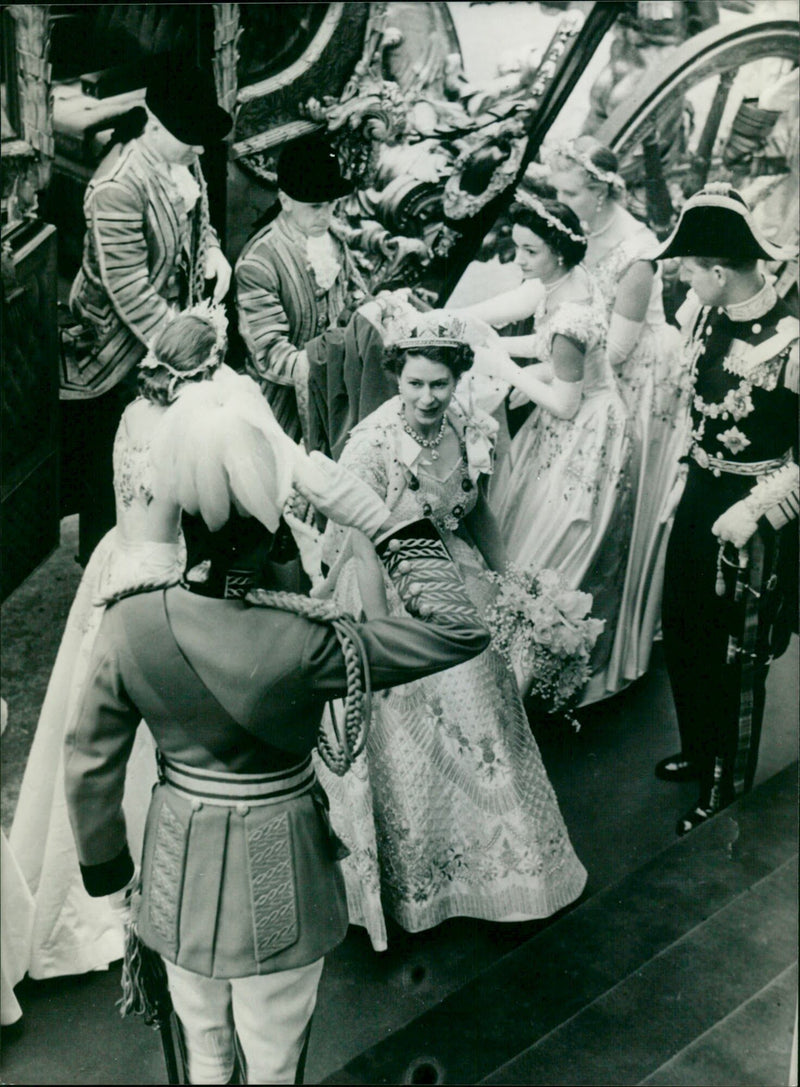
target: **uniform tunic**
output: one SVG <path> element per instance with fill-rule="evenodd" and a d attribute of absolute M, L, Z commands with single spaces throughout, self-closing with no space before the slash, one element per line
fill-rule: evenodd
<path fill-rule="evenodd" d="M 796 436 L 798 323 L 768 284 L 754 298 L 726 309 L 706 306 L 699 311 L 689 347 L 695 365 L 692 395 L 692 442 L 686 487 L 677 511 L 666 558 L 663 616 L 664 649 L 680 728 L 683 755 L 701 768 L 701 801 L 707 803 L 716 780 L 722 802 L 730 802 L 736 791 L 753 786 L 769 657 L 785 649 L 786 633 L 780 633 L 791 589 L 794 523 L 778 529 L 772 525 L 796 514 L 796 496 L 775 519 L 762 518 L 745 551 L 750 565 L 739 578 L 737 549 L 726 546 L 720 568 L 725 584 L 723 595 L 717 593 L 719 542 L 710 529 L 720 515 L 747 496 L 762 475 L 790 456 Z M 746 576 L 750 587 L 735 586 Z"/>
<path fill-rule="evenodd" d="M 179 586 L 127 597 L 107 608 L 95 647 L 82 707 L 64 753 L 66 792 L 85 885 L 96 896 L 122 887 L 131 874 L 121 803 L 126 763 L 140 717 L 145 718 L 167 763 L 180 765 L 195 785 L 182 791 L 165 780 L 154 792 L 147 823 L 142 868 L 143 899 L 138 928 L 143 941 L 173 963 L 208 977 L 244 977 L 302 966 L 320 958 L 343 938 L 348 924 L 344 889 L 318 786 L 311 780 L 286 801 L 267 805 L 217 804 L 202 780 L 207 774 L 265 775 L 305 782 L 325 703 L 346 693 L 346 666 L 333 627 L 281 610 L 196 595 Z M 395 532 L 378 546 L 385 567 L 411 611 L 430 618 L 391 618 L 357 624 L 375 689 L 405 683 L 469 659 L 484 650 L 489 638 L 432 523 L 422 520 Z"/>

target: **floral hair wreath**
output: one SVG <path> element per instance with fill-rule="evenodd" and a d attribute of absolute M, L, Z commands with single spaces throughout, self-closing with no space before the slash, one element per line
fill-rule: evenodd
<path fill-rule="evenodd" d="M 594 163 L 588 151 L 579 151 L 575 146 L 574 142 L 563 142 L 554 145 L 548 149 L 548 159 L 562 157 L 577 164 L 587 173 L 596 180 L 611 187 L 615 194 L 622 196 L 626 191 L 626 184 L 624 179 L 619 173 L 602 169 Z"/>
<path fill-rule="evenodd" d="M 177 383 L 190 379 L 206 371 L 212 371 L 218 367 L 226 350 L 228 322 L 224 307 L 220 304 L 214 304 L 208 299 L 181 311 L 171 310 L 167 321 L 171 322 L 181 317 L 194 316 L 210 324 L 215 331 L 215 342 L 206 358 L 191 370 L 178 370 L 156 356 L 152 342 L 147 353 L 139 366 L 147 370 L 162 369 L 170 375 L 168 390 L 171 396 Z"/>
<path fill-rule="evenodd" d="M 548 211 L 540 199 L 520 188 L 515 191 L 515 198 L 518 203 L 532 211 L 543 220 L 572 241 L 578 243 L 585 243 L 587 239 L 585 234 L 574 232 L 555 215 Z"/>

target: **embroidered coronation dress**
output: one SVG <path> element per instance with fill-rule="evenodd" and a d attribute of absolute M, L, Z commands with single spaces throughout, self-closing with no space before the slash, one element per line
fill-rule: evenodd
<path fill-rule="evenodd" d="M 551 568 L 561 573 L 568 587 L 592 593 L 592 616 L 607 621 L 591 661 L 596 674 L 602 672 L 609 655 L 619 612 L 630 527 L 632 496 L 630 476 L 630 431 L 627 413 L 605 353 L 606 324 L 604 303 L 593 278 L 579 266 L 570 274 L 584 277 L 587 290 L 582 300 L 566 301 L 549 311 L 547 295 L 540 295 L 534 314 L 534 358 L 549 361 L 553 337 L 560 333 L 585 347 L 582 398 L 577 413 L 570 419 L 563 419 L 542 408 L 535 409 L 515 435 L 505 458 L 499 463 L 490 501 L 511 561 L 520 567 Z"/>
<path fill-rule="evenodd" d="M 555 797 L 525 715 L 512 672 L 499 655 L 490 648 L 471 661 L 375 697 L 367 748 L 343 778 L 335 777 L 318 758 L 316 769 L 330 799 L 332 824 L 352 853 L 343 862 L 350 922 L 367 928 L 376 951 L 387 948 L 385 913 L 410 932 L 422 931 L 456 915 L 496 921 L 514 921 L 548 916 L 575 900 L 583 890 L 587 874 L 574 852 Z M 491 448 L 497 424 L 483 413 L 468 416 L 454 398 L 447 415 L 462 440 L 462 457 L 446 480 L 437 480 L 424 468 L 421 446 L 401 428 L 399 397 L 393 397 L 354 428 L 340 462 L 371 485 L 396 514 L 413 519 L 426 514 L 433 519 L 464 578 L 470 596 L 482 612 L 489 605 L 495 588 L 481 577 L 488 567 L 461 524 L 476 504 L 479 475 L 491 471 Z M 361 610 L 355 560 L 349 550 L 348 531 L 329 525 L 324 544 L 338 603 L 358 616 Z M 390 614 L 405 614 L 400 600 L 386 582 Z"/>
<path fill-rule="evenodd" d="M 632 462 L 636 495 L 623 594 L 611 657 L 606 673 L 592 678 L 584 700 L 591 701 L 608 696 L 644 674 L 649 664 L 652 645 L 659 630 L 666 548 L 676 505 L 676 487 L 683 476 L 679 459 L 685 451 L 688 433 L 689 374 L 678 330 L 667 323 L 663 309 L 661 267 L 657 268 L 646 315 L 636 345 L 615 374 L 631 419 L 633 448 Z M 652 232 L 622 209 L 617 209 L 612 224 L 611 244 L 590 267 L 602 293 L 609 320 L 613 311 L 619 283 L 637 261 L 646 260 L 660 245 Z"/>
<path fill-rule="evenodd" d="M 122 925 L 103 898 L 91 898 L 83 887 L 64 794 L 63 737 L 80 703 L 94 642 L 105 610 L 105 600 L 145 583 L 174 584 L 182 577 L 184 548 L 179 528 L 178 510 L 155 495 L 150 437 L 164 415 L 150 404 L 145 426 L 128 427 L 132 417 L 146 406 L 137 400 L 126 409 L 119 426 L 113 452 L 117 522 L 96 547 L 86 567 L 71 608 L 48 686 L 26 768 L 9 840 L 35 900 L 36 913 L 27 966 L 30 976 L 38 979 L 103 969 L 123 956 L 124 940 Z M 138 730 L 126 776 L 125 809 L 129 839 L 134 850 L 140 849 L 150 794 L 156 779 L 155 747 L 144 724 Z"/>

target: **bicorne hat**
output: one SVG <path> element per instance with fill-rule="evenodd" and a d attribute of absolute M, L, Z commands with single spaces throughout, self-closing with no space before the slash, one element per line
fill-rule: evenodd
<path fill-rule="evenodd" d="M 350 181 L 343 177 L 337 155 L 328 139 L 316 133 L 292 142 L 282 149 L 277 164 L 277 187 L 291 198 L 299 202 L 311 204 L 333 201 L 352 192 L 354 187 Z"/>
<path fill-rule="evenodd" d="M 145 100 L 147 106 L 169 132 L 186 145 L 203 145 L 216 142 L 224 138 L 230 132 L 233 122 L 231 115 L 218 105 L 213 75 L 190 65 L 178 63 L 165 64 L 153 72 L 148 82 Z"/>
<path fill-rule="evenodd" d="M 727 183 L 711 183 L 689 198 L 683 206 L 676 227 L 653 259 L 662 259 L 692 256 L 744 260 L 759 260 L 782 261 L 790 259 L 797 254 L 794 248 L 775 245 L 763 236 L 744 198 Z"/>

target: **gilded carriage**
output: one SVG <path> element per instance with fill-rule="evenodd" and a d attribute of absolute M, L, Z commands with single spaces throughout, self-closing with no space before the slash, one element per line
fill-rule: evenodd
<path fill-rule="evenodd" d="M 141 99 L 149 69 L 185 57 L 214 71 L 219 101 L 235 115 L 234 131 L 224 147 L 209 150 L 204 160 L 212 212 L 231 260 L 276 198 L 275 159 L 282 145 L 315 128 L 328 130 L 357 189 L 339 211 L 373 243 L 357 255 L 372 289 L 411 285 L 425 300 L 445 302 L 470 262 L 509 255 L 503 213 L 515 188 L 548 139 L 592 131 L 618 153 L 634 211 L 662 235 L 668 231 L 683 198 L 706 180 L 728 179 L 745 189 L 773 222 L 796 226 L 798 25 L 794 6 L 781 0 L 645 3 L 562 0 L 494 4 L 459 1 L 452 3 L 9 5 L 2 10 L 3 146 L 2 596 L 7 595 L 55 545 L 68 491 L 59 469 L 57 302 L 80 260 L 83 189 L 102 156 L 116 116 Z M 796 290 L 797 267 L 776 269 L 783 294 Z M 783 99 L 765 89 L 785 88 Z"/>

